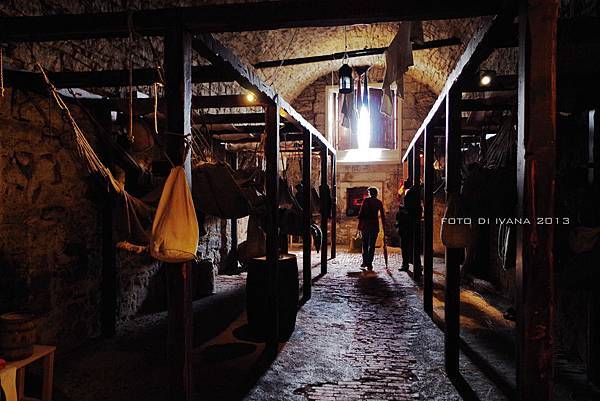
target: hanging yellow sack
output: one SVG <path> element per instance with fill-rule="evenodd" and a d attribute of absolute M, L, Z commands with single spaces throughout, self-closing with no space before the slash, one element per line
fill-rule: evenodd
<path fill-rule="evenodd" d="M 176 263 L 195 259 L 199 237 L 199 228 L 191 194 L 187 183 L 184 169 L 179 166 L 172 169 L 163 189 L 152 227 L 152 241 L 149 248 L 151 256 L 165 262 Z"/>

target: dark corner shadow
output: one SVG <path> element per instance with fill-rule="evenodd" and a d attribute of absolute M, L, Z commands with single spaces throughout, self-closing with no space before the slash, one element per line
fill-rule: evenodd
<path fill-rule="evenodd" d="M 245 399 L 250 392 L 256 385 L 261 378 L 269 369 L 283 348 L 286 344 L 285 342 L 281 342 L 276 345 L 267 343 L 263 351 L 248 371 L 249 372 L 233 396 L 229 401 L 236 401 Z"/>
<path fill-rule="evenodd" d="M 320 273 L 319 275 L 315 276 L 312 280 L 312 282 L 313 284 L 318 282 L 320 279 L 326 275 L 326 273 Z"/>
<path fill-rule="evenodd" d="M 449 379 L 455 387 L 462 399 L 466 401 L 481 401 L 478 396 L 469 384 L 465 379 L 459 372 L 455 374 L 448 374 Z"/>
<path fill-rule="evenodd" d="M 211 362 L 216 362 L 230 360 L 247 355 L 251 354 L 256 351 L 257 346 L 252 344 L 244 343 L 228 343 L 226 344 L 217 344 L 209 346 L 203 350 L 201 355 L 204 360 Z"/>
<path fill-rule="evenodd" d="M 263 337 L 256 334 L 251 330 L 249 324 L 245 324 L 240 326 L 233 330 L 233 336 L 240 341 L 244 341 L 256 343 L 263 343 L 266 341 Z"/>

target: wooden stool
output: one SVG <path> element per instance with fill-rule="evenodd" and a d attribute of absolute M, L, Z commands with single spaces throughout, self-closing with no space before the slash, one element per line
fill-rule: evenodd
<path fill-rule="evenodd" d="M 7 363 L 7 368 L 13 367 L 17 369 L 17 401 L 30 401 L 35 399 L 29 397 L 25 397 L 24 392 L 25 369 L 34 362 L 42 359 L 43 369 L 43 383 L 41 401 L 51 401 L 52 398 L 54 360 L 54 354 L 56 347 L 52 346 L 34 345 L 33 349 L 33 353 L 30 357 L 20 360 L 12 361 Z"/>
<path fill-rule="evenodd" d="M 262 338 L 266 338 L 269 334 L 269 321 L 268 276 L 268 268 L 265 257 L 253 258 L 247 265 L 248 272 L 246 289 L 247 299 L 247 310 L 248 324 L 251 331 Z M 298 306 L 299 289 L 298 270 L 296 256 L 291 254 L 281 254 L 279 257 L 277 290 L 279 318 L 279 340 L 287 340 L 294 331 Z"/>

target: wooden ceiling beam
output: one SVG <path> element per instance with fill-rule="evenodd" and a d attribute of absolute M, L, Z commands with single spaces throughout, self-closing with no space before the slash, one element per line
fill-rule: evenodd
<path fill-rule="evenodd" d="M 455 84 L 461 85 L 463 80 L 471 78 L 479 68 L 482 62 L 486 60 L 495 48 L 493 44 L 495 40 L 505 32 L 507 26 L 512 26 L 516 11 L 512 5 L 486 23 L 475 33 L 447 79 L 445 84 L 437 99 L 407 148 L 402 158 L 403 162 L 407 160 L 412 151 L 412 147 L 420 140 L 428 125 L 438 114 L 445 104 L 446 97 Z"/>
<path fill-rule="evenodd" d="M 129 85 L 129 70 L 105 70 L 103 71 L 61 72 L 48 72 L 49 80 L 58 88 L 88 88 L 111 87 L 125 87 Z M 46 85 L 41 74 L 28 71 L 4 70 L 5 85 L 22 89 L 38 90 L 46 90 Z M 219 70 L 212 66 L 193 66 L 192 71 L 192 83 L 221 82 L 230 82 L 234 80 L 233 76 Z M 157 69 L 151 68 L 143 68 L 132 70 L 132 85 L 137 86 L 147 86 L 162 81 Z"/>
<path fill-rule="evenodd" d="M 38 42 L 68 40 L 79 40 L 103 38 L 128 37 L 132 28 L 137 34 L 147 36 L 161 36 L 169 27 L 182 26 L 194 33 L 255 31 L 288 28 L 339 26 L 412 20 L 430 20 L 464 18 L 495 14 L 506 4 L 506 0 L 458 0 L 450 2 L 441 0 L 407 0 L 403 1 L 371 0 L 367 8 L 362 0 L 305 0 L 303 1 L 279 2 L 264 1 L 255 3 L 227 4 L 161 9 L 116 12 L 73 14 L 42 16 L 0 17 L 0 41 L 27 42 Z"/>
<path fill-rule="evenodd" d="M 233 108 L 256 107 L 261 105 L 254 102 L 249 102 L 244 95 L 219 95 L 215 96 L 192 96 L 192 109 L 223 108 Z M 127 99 L 119 98 L 112 98 L 92 99 L 80 98 L 79 100 L 82 104 L 92 107 L 101 106 L 110 110 L 128 112 L 129 108 Z M 141 115 L 152 113 L 154 109 L 154 99 L 150 98 L 135 98 L 133 104 L 135 113 Z M 164 112 L 164 98 L 159 99 L 159 110 Z"/>
<path fill-rule="evenodd" d="M 379 47 L 381 48 L 364 49 L 345 52 L 341 52 L 325 55 L 311 56 L 281 60 L 275 60 L 259 62 L 253 65 L 257 69 L 278 67 L 283 66 L 297 65 L 338 60 L 344 59 L 344 57 L 351 58 L 370 56 L 377 55 L 382 55 L 387 49 L 387 47 Z M 413 51 L 431 49 L 462 44 L 461 43 L 461 39 L 455 37 L 429 41 L 422 43 L 413 43 Z"/>
<path fill-rule="evenodd" d="M 329 153 L 335 154 L 336 150 L 330 142 L 311 124 L 307 121 L 271 87 L 262 81 L 254 69 L 244 64 L 231 50 L 224 46 L 210 34 L 198 34 L 193 42 L 192 46 L 200 55 L 206 59 L 213 65 L 237 76 L 236 80 L 240 86 L 253 93 L 257 98 L 257 102 L 264 104 L 268 104 L 279 103 L 279 114 L 294 124 L 301 131 L 308 131 L 322 146 L 326 147 Z"/>
<path fill-rule="evenodd" d="M 232 124 L 255 123 L 265 123 L 265 113 L 239 113 L 237 114 L 204 114 L 199 117 L 198 116 L 198 120 L 206 124 Z"/>

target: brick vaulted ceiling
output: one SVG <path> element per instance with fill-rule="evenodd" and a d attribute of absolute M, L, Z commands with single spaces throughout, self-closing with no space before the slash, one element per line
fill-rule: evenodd
<path fill-rule="evenodd" d="M 216 35 L 223 43 L 231 48 L 245 61 L 250 64 L 260 61 L 326 54 L 343 51 L 346 37 L 348 50 L 388 46 L 397 31 L 397 24 L 393 23 L 321 28 L 302 28 L 234 33 L 222 33 Z M 409 72 L 414 79 L 428 86 L 436 93 L 440 91 L 448 74 L 470 38 L 481 22 L 482 18 L 457 20 L 424 21 L 425 40 L 430 40 L 457 37 L 462 39 L 462 45 L 415 52 L 415 64 Z M 123 46 L 116 45 L 114 40 L 109 43 L 94 41 L 95 52 L 86 55 L 86 46 L 73 47 L 68 43 L 41 44 L 14 51 L 14 67 L 32 69 L 32 61 L 25 56 L 28 52 L 44 58 L 49 69 L 82 70 L 93 68 L 119 68 L 118 61 L 125 58 L 109 53 L 122 52 Z M 128 9 L 156 8 L 221 3 L 235 3 L 240 1 L 201 1 L 183 0 L 178 1 L 160 0 L 155 1 L 85 0 L 8 0 L 0 4 L 0 12 L 5 15 L 47 15 L 59 13 L 76 13 L 106 11 L 120 11 Z M 304 88 L 317 79 L 339 69 L 341 61 L 332 61 L 292 66 L 263 69 L 259 72 L 265 81 L 270 84 L 288 100 L 293 100 Z M 383 65 L 383 55 L 351 59 L 353 65 Z M 138 67 L 151 65 L 150 57 L 140 57 L 135 60 Z M 114 64 L 102 66 L 101 59 Z M 159 51 L 161 46 L 157 43 Z"/>

